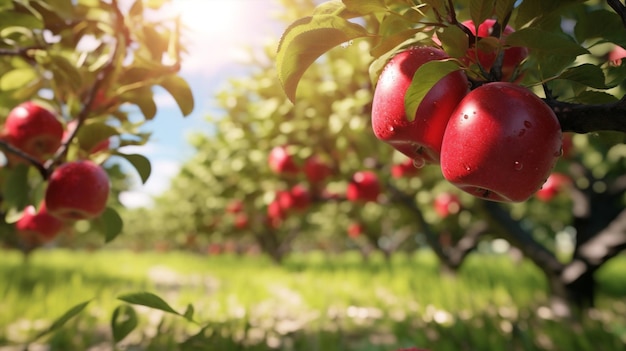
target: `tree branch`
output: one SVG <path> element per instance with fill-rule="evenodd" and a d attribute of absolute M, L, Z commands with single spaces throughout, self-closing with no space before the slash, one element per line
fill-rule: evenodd
<path fill-rule="evenodd" d="M 563 264 L 558 260 L 554 254 L 534 239 L 530 233 L 521 227 L 520 223 L 511 217 L 509 213 L 503 209 L 501 205 L 495 202 L 489 201 L 483 201 L 483 207 L 492 220 L 503 229 L 500 233 L 502 237 L 518 248 L 539 267 L 551 276 L 558 275 L 563 269 Z"/>
<path fill-rule="evenodd" d="M 552 109 L 555 113 L 560 123 L 562 130 L 566 132 L 585 133 L 610 130 L 613 131 L 626 132 L 626 98 L 622 98 L 619 102 L 604 104 L 588 105 L 563 102 L 548 98 L 544 100 Z"/>
<path fill-rule="evenodd" d="M 5 150 L 27 161 L 35 167 L 41 175 L 43 179 L 47 179 L 49 174 L 48 170 L 39 160 L 27 153 L 15 147 L 9 143 L 3 140 L 0 140 L 0 148 Z"/>

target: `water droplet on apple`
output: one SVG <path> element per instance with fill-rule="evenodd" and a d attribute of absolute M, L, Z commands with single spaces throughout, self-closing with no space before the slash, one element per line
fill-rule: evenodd
<path fill-rule="evenodd" d="M 525 122 L 524 120 L 524 125 L 525 127 L 530 128 L 532 127 L 532 123 L 531 122 L 526 120 Z"/>
<path fill-rule="evenodd" d="M 420 169 L 424 167 L 425 165 L 425 160 L 422 158 L 416 158 L 414 159 L 413 160 L 413 166 L 416 168 Z"/>
<path fill-rule="evenodd" d="M 471 171 L 471 167 L 469 165 L 465 165 L 466 172 L 467 170 L 468 172 Z"/>
<path fill-rule="evenodd" d="M 521 162 L 517 161 L 516 162 L 515 160 L 514 165 L 515 170 L 519 171 L 523 169 L 523 164 Z"/>
<path fill-rule="evenodd" d="M 522 129 L 518 132 L 518 136 L 521 137 L 526 133 L 526 129 Z"/>
<path fill-rule="evenodd" d="M 464 113 L 463 118 L 467 120 L 468 118 L 469 120 L 469 117 L 466 113 L 465 115 Z"/>
<path fill-rule="evenodd" d="M 394 131 L 394 127 L 393 126 L 389 126 L 388 129 L 391 133 L 392 132 Z"/>
<path fill-rule="evenodd" d="M 563 154 L 563 148 L 561 147 L 560 146 L 559 150 L 557 150 L 554 154 L 555 157 L 561 157 Z"/>

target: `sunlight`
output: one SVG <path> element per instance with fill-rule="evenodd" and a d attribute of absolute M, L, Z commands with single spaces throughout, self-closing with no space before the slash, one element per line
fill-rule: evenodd
<path fill-rule="evenodd" d="M 214 1 L 198 0 L 174 0 L 173 4 L 175 11 L 181 16 L 182 24 L 196 34 L 215 35 L 220 34 L 225 36 L 229 35 L 239 27 L 241 27 L 241 23 L 237 20 L 239 15 L 243 12 L 246 2 L 235 0 Z"/>

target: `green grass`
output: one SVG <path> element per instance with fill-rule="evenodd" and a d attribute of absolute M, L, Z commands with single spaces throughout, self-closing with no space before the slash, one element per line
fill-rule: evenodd
<path fill-rule="evenodd" d="M 93 252 L 52 250 L 36 252 L 25 263 L 17 252 L 0 251 L 0 345 L 22 345 L 77 303 L 91 300 L 87 309 L 57 332 L 36 342 L 49 345 L 49 350 L 86 350 L 97 345 L 112 350 L 209 350 L 390 351 L 400 347 L 417 346 L 439 351 L 458 350 L 621 350 L 626 339 L 626 281 L 624 275 L 626 259 L 620 258 L 598 272 L 600 293 L 598 300 L 599 309 L 585 316 L 581 325 L 553 320 L 544 307 L 546 284 L 539 271 L 529 262 L 513 263 L 505 256 L 472 255 L 456 277 L 441 275 L 434 256 L 426 251 L 411 255 L 396 255 L 390 263 L 375 255 L 366 263 L 356 253 L 330 257 L 319 253 L 295 256 L 279 267 L 262 257 L 203 257 L 180 253 L 136 253 L 124 251 L 105 251 Z M 138 328 L 117 345 L 111 340 L 110 319 L 114 309 L 123 304 L 117 296 L 146 290 L 159 295 L 182 314 L 190 303 L 194 306 L 196 324 L 177 316 L 135 305 L 140 320 Z"/>

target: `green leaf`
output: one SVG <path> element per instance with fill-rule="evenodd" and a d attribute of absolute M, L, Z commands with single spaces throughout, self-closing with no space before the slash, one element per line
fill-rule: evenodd
<path fill-rule="evenodd" d="M 573 67 L 567 69 L 556 78 L 561 79 L 573 81 L 593 88 L 600 89 L 607 89 L 612 87 L 606 85 L 606 78 L 601 68 L 592 64 L 581 64 L 581 65 Z"/>
<path fill-rule="evenodd" d="M 160 81 L 160 85 L 170 93 L 177 103 L 181 112 L 185 116 L 187 116 L 193 112 L 194 106 L 194 98 L 190 87 L 186 81 L 179 76 L 173 75 L 169 75 Z"/>
<path fill-rule="evenodd" d="M 491 17 L 494 11 L 494 0 L 470 0 L 469 8 L 470 12 L 470 16 L 475 25 L 479 25 L 487 19 Z"/>
<path fill-rule="evenodd" d="M 495 1 L 495 13 L 496 17 L 500 23 L 506 18 L 510 15 L 513 10 L 515 2 L 515 0 L 499 0 Z"/>
<path fill-rule="evenodd" d="M 99 143 L 115 135 L 119 135 L 119 132 L 113 127 L 104 123 L 100 122 L 91 123 L 83 124 L 78 132 L 77 137 L 79 145 L 82 150 L 89 151 L 93 150 Z"/>
<path fill-rule="evenodd" d="M 305 17 L 295 22 L 288 27 L 281 38 L 278 48 L 276 58 L 278 77 L 288 98 L 294 103 L 298 83 L 304 73 L 313 62 L 323 54 L 336 46 L 354 39 L 368 36 L 368 32 L 361 26 L 343 18 L 331 15 L 320 15 L 311 17 Z"/>
<path fill-rule="evenodd" d="M 183 313 L 184 318 L 188 320 L 189 321 L 193 322 L 193 321 L 195 310 L 192 304 L 188 304 L 184 314 Z"/>
<path fill-rule="evenodd" d="M 574 29 L 575 36 L 579 43 L 589 39 L 597 38 L 606 40 L 620 44 L 626 45 L 626 31 L 619 16 L 614 11 L 604 10 L 598 10 L 586 14 L 579 18 Z M 598 25 L 600 23 L 603 25 Z"/>
<path fill-rule="evenodd" d="M 455 71 L 460 70 L 458 63 L 452 60 L 440 60 L 436 61 L 431 61 L 424 64 L 418 68 L 413 77 L 411 84 L 407 90 L 405 97 L 405 107 L 407 120 L 414 121 L 417 110 L 423 99 L 436 83 L 440 81 L 444 77 L 450 73 Z"/>
<path fill-rule="evenodd" d="M 608 93 L 599 91 L 587 90 L 577 95 L 574 99 L 574 101 L 579 103 L 586 104 L 603 104 L 614 103 L 618 101 L 618 98 Z"/>
<path fill-rule="evenodd" d="M 372 49 L 370 53 L 374 58 L 378 58 L 395 48 L 401 46 L 414 38 L 416 34 L 422 31 L 422 29 L 412 29 L 396 33 L 396 34 L 386 37 L 376 46 Z"/>
<path fill-rule="evenodd" d="M 138 319 L 137 314 L 133 307 L 129 305 L 124 304 L 117 307 L 112 314 L 111 323 L 112 332 L 114 341 L 117 343 L 124 339 L 127 336 L 137 327 L 138 323 Z"/>
<path fill-rule="evenodd" d="M 115 239 L 122 231 L 123 227 L 123 220 L 115 209 L 107 207 L 100 217 L 97 219 L 101 222 L 101 226 L 104 232 L 105 238 L 105 242 L 108 243 Z"/>
<path fill-rule="evenodd" d="M 131 304 L 140 305 L 152 308 L 163 311 L 169 313 L 181 315 L 176 311 L 160 297 L 152 293 L 146 292 L 140 292 L 136 293 L 126 294 L 118 297 L 118 299 Z"/>
<path fill-rule="evenodd" d="M 148 179 L 151 173 L 151 165 L 149 160 L 145 156 L 138 154 L 124 154 L 119 152 L 115 154 L 124 158 L 132 164 L 139 174 L 141 179 L 144 184 Z"/>
<path fill-rule="evenodd" d="M 342 0 L 348 10 L 362 15 L 367 15 L 378 12 L 382 12 L 387 11 L 387 7 L 384 0 Z"/>
<path fill-rule="evenodd" d="M 9 173 L 4 183 L 3 193 L 3 201 L 10 206 L 21 209 L 28 205 L 29 201 L 28 196 L 30 189 L 28 182 L 28 178 L 29 166 L 25 164 L 17 164 Z"/>
<path fill-rule="evenodd" d="M 540 51 L 541 53 L 546 54 L 568 56 L 576 56 L 589 53 L 589 51 L 578 44 L 565 34 L 543 30 L 538 28 L 524 28 L 512 33 L 506 37 L 505 41 L 507 45 L 512 46 L 526 47 L 532 50 Z"/>
<path fill-rule="evenodd" d="M 465 32 L 457 26 L 447 26 L 437 35 L 443 45 L 444 49 L 449 56 L 458 58 L 466 55 L 468 49 L 469 43 L 468 38 Z"/>
<path fill-rule="evenodd" d="M 63 325 L 83 311 L 90 302 L 89 300 L 74 306 L 57 319 L 46 329 L 42 331 L 35 336 L 33 340 L 36 340 L 40 338 L 61 328 Z"/>
<path fill-rule="evenodd" d="M 0 76 L 0 89 L 5 91 L 10 90 L 14 90 L 19 89 L 27 85 L 31 82 L 38 78 L 37 72 L 31 68 L 18 68 L 5 73 Z"/>
<path fill-rule="evenodd" d="M 56 78 L 67 84 L 75 90 L 79 90 L 82 85 L 82 78 L 81 74 L 73 63 L 72 63 L 65 57 L 61 55 L 53 54 L 47 54 L 53 67 L 53 72 Z"/>

